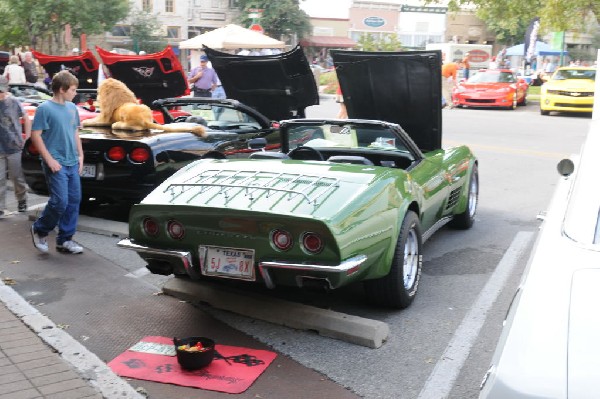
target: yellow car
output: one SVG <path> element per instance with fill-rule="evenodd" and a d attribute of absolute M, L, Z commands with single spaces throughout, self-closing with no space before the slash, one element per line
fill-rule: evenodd
<path fill-rule="evenodd" d="M 540 108 L 541 115 L 549 115 L 550 111 L 567 112 L 586 112 L 591 113 L 593 109 L 596 69 L 591 67 L 562 67 L 557 69 L 550 79 L 541 87 Z"/>

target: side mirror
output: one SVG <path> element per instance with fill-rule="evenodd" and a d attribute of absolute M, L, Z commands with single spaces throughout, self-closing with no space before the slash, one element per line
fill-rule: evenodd
<path fill-rule="evenodd" d="M 575 168 L 573 161 L 569 159 L 562 159 L 557 165 L 557 169 L 559 174 L 564 177 L 566 177 L 570 176 L 573 172 Z"/>

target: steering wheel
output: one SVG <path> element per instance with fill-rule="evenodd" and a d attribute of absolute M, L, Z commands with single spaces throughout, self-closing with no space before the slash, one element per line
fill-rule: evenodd
<path fill-rule="evenodd" d="M 288 152 L 288 156 L 292 159 L 297 160 L 313 160 L 324 161 L 324 158 L 321 152 L 316 149 L 312 147 L 306 146 L 299 146 Z"/>

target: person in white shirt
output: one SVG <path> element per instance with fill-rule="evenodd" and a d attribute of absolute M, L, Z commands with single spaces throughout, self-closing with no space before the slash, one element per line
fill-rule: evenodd
<path fill-rule="evenodd" d="M 23 84 L 27 83 L 25 75 L 24 68 L 19 65 L 19 59 L 17 55 L 12 55 L 9 60 L 9 64 L 5 68 L 3 76 L 7 78 L 10 84 Z"/>

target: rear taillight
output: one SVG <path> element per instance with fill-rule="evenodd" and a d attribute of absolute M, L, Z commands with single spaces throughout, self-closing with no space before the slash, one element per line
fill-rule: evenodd
<path fill-rule="evenodd" d="M 151 237 L 156 237 L 159 233 L 159 226 L 157 222 L 153 218 L 147 217 L 143 220 L 142 224 L 143 230 L 145 234 Z"/>
<path fill-rule="evenodd" d="M 171 238 L 178 240 L 182 239 L 184 237 L 185 233 L 185 229 L 183 225 L 179 222 L 174 220 L 172 220 L 168 222 L 167 227 L 167 232 Z"/>
<path fill-rule="evenodd" d="M 119 146 L 115 146 L 113 147 L 112 147 L 107 151 L 106 156 L 109 161 L 116 162 L 123 160 L 127 156 L 126 152 L 124 148 Z"/>
<path fill-rule="evenodd" d="M 129 155 L 129 159 L 133 162 L 138 163 L 142 163 L 148 160 L 150 155 L 148 150 L 145 148 L 134 148 Z"/>
<path fill-rule="evenodd" d="M 312 254 L 316 254 L 320 253 L 323 249 L 324 245 L 323 246 L 323 241 L 320 236 L 315 233 L 309 232 L 305 232 L 302 236 L 301 241 L 302 247 L 307 253 Z"/>
<path fill-rule="evenodd" d="M 289 250 L 292 246 L 292 237 L 290 233 L 286 231 L 277 229 L 270 232 L 270 236 L 272 244 L 275 248 L 281 251 L 285 251 Z"/>
<path fill-rule="evenodd" d="M 36 146 L 31 142 L 30 142 L 27 147 L 27 149 L 28 153 L 35 156 L 39 155 L 39 152 Z"/>

